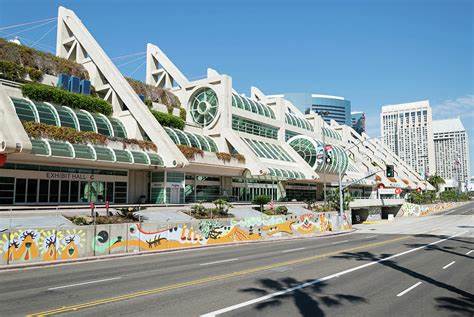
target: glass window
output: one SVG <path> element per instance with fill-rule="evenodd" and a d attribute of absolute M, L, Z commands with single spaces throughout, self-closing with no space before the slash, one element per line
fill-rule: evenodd
<path fill-rule="evenodd" d="M 95 121 L 97 127 L 98 133 L 104 135 L 108 136 L 112 136 L 112 133 L 111 128 L 109 125 L 108 119 L 104 116 L 97 114 L 92 114 L 93 117 Z"/>
<path fill-rule="evenodd" d="M 134 159 L 134 163 L 137 164 L 144 164 L 148 165 L 149 164 L 147 155 L 143 152 L 134 151 L 130 151 Z"/>
<path fill-rule="evenodd" d="M 113 162 L 114 161 L 114 157 L 111 149 L 110 149 L 106 147 L 93 146 L 96 153 L 97 159 L 98 160 L 105 161 L 109 161 Z"/>
<path fill-rule="evenodd" d="M 49 140 L 49 142 L 51 150 L 51 155 L 54 156 L 64 157 L 68 157 L 72 158 L 73 157 L 73 153 L 71 149 L 71 145 L 68 143 Z"/>
<path fill-rule="evenodd" d="M 50 125 L 59 126 L 59 119 L 57 119 L 55 111 L 52 106 L 42 102 L 35 102 L 36 108 L 38 112 L 40 123 L 42 123 Z"/>
<path fill-rule="evenodd" d="M 158 154 L 154 153 L 150 153 L 148 152 L 147 154 L 150 160 L 150 164 L 153 165 L 159 166 L 163 166 L 164 164 L 162 159 Z"/>
<path fill-rule="evenodd" d="M 106 185 L 106 201 L 113 202 L 114 188 L 114 183 L 112 182 L 107 182 Z"/>
<path fill-rule="evenodd" d="M 114 202 L 118 204 L 127 202 L 127 183 L 125 182 L 115 182 L 115 187 Z"/>
<path fill-rule="evenodd" d="M 114 153 L 115 153 L 116 159 L 117 162 L 132 163 L 132 158 L 130 152 L 129 152 L 125 150 L 113 149 Z"/>
<path fill-rule="evenodd" d="M 124 126 L 120 120 L 116 118 L 109 118 L 109 120 L 112 126 L 114 132 L 114 136 L 122 138 L 127 138 L 127 134 Z"/>
<path fill-rule="evenodd" d="M 76 122 L 74 116 L 74 112 L 71 110 L 65 107 L 56 107 L 57 113 L 58 113 L 61 124 L 62 125 L 60 126 L 73 128 L 77 130 L 79 128 L 76 126 Z"/>
<path fill-rule="evenodd" d="M 28 180 L 27 193 L 27 202 L 29 203 L 33 203 L 37 201 L 38 179 L 30 179 Z"/>
<path fill-rule="evenodd" d="M 70 202 L 78 202 L 79 198 L 79 182 L 77 181 L 71 181 L 70 186 Z"/>
<path fill-rule="evenodd" d="M 61 190 L 60 198 L 60 202 L 69 202 L 69 181 L 61 181 L 61 187 L 60 192 Z"/>
<path fill-rule="evenodd" d="M 15 194 L 15 203 L 24 203 L 26 198 L 26 184 L 27 180 L 26 179 L 18 178 L 16 179 Z"/>
<path fill-rule="evenodd" d="M 76 112 L 76 115 L 80 125 L 80 130 L 83 131 L 91 131 L 96 132 L 95 129 L 94 124 L 90 115 L 86 114 L 85 112 L 79 111 L 80 112 Z"/>
<path fill-rule="evenodd" d="M 32 154 L 41 155 L 49 155 L 49 148 L 47 144 L 44 140 L 35 139 L 31 139 L 32 147 Z"/>
<path fill-rule="evenodd" d="M 49 180 L 40 179 L 39 190 L 39 195 L 38 200 L 40 203 L 44 203 L 48 202 L 49 190 Z"/>
<path fill-rule="evenodd" d="M 59 198 L 59 181 L 57 180 L 50 180 L 50 187 L 49 202 L 58 202 Z"/>
<path fill-rule="evenodd" d="M 73 147 L 75 152 L 75 158 L 85 159 L 89 159 L 94 160 L 95 158 L 95 156 L 93 150 L 90 146 L 83 144 L 72 144 Z"/>
<path fill-rule="evenodd" d="M 36 121 L 35 110 L 33 109 L 33 105 L 29 102 L 27 100 L 15 98 L 11 98 L 12 101 L 14 105 L 17 115 L 21 121 Z"/>
<path fill-rule="evenodd" d="M 14 192 L 15 178 L 11 177 L 0 177 L 0 204 L 13 204 L 14 198 Z"/>

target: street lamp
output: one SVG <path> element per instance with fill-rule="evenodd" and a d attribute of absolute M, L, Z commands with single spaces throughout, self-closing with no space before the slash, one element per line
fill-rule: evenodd
<path fill-rule="evenodd" d="M 325 135 L 324 130 L 322 130 L 323 151 L 323 160 L 325 164 L 326 162 L 326 151 L 325 146 L 326 148 Z M 326 199 L 326 179 L 325 174 L 327 173 L 324 173 L 323 176 L 323 194 L 324 204 L 325 206 L 327 202 Z M 317 114 L 322 117 L 323 121 L 323 129 L 325 124 L 325 123 L 323 115 L 324 116 L 325 116 L 329 115 L 329 111 L 316 111 Z"/>

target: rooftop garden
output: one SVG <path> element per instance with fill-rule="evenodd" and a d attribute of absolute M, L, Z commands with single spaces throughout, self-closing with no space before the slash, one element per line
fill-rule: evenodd
<path fill-rule="evenodd" d="M 21 89 L 24 96 L 36 101 L 44 101 L 67 106 L 73 108 L 86 110 L 92 112 L 97 112 L 106 115 L 111 115 L 113 110 L 111 105 L 106 101 L 100 98 L 81 94 L 73 93 L 56 87 L 35 83 L 29 83 L 23 85 Z"/>
<path fill-rule="evenodd" d="M 166 105 L 168 108 L 168 112 L 172 112 L 172 108 L 182 108 L 179 99 L 173 93 L 168 90 L 164 89 L 160 87 L 155 87 L 151 85 L 142 82 L 133 78 L 125 77 L 125 78 L 129 83 L 136 93 L 145 97 L 145 102 L 149 101 L 148 100 Z"/>
<path fill-rule="evenodd" d="M 144 150 L 150 150 L 157 151 L 157 147 L 153 142 L 149 141 L 133 139 L 112 137 L 108 137 L 104 135 L 89 131 L 78 131 L 72 128 L 66 127 L 61 127 L 28 121 L 30 122 L 23 121 L 22 123 L 27 134 L 33 138 L 44 138 L 59 141 L 66 141 L 75 144 L 84 144 L 89 143 L 97 145 L 107 145 L 108 142 L 122 142 L 124 150 L 128 146 L 135 145 Z"/>
<path fill-rule="evenodd" d="M 28 73 L 32 81 L 40 81 L 44 73 L 56 76 L 62 73 L 70 74 L 81 78 L 88 79 L 88 72 L 82 65 L 64 58 L 58 57 L 53 54 L 11 42 L 0 37 L 0 76 L 7 79 L 23 81 Z"/>
<path fill-rule="evenodd" d="M 150 111 L 158 122 L 163 126 L 174 128 L 181 130 L 183 130 L 185 123 L 183 119 L 179 117 L 175 116 L 171 114 L 158 111 L 151 109 L 150 110 Z"/>

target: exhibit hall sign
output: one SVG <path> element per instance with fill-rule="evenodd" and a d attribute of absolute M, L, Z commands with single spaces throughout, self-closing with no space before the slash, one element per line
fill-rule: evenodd
<path fill-rule="evenodd" d="M 58 172 L 46 172 L 46 178 L 48 179 L 59 180 L 63 180 L 84 181 L 91 181 L 95 180 L 95 175 L 93 174 L 72 173 Z"/>

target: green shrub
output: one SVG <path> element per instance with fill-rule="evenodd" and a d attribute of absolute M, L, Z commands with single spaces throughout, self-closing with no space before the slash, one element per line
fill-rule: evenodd
<path fill-rule="evenodd" d="M 285 206 L 277 206 L 275 210 L 275 214 L 284 215 L 286 215 L 288 212 L 288 208 Z"/>
<path fill-rule="evenodd" d="M 264 210 L 264 208 L 263 208 L 265 204 L 269 203 L 271 199 L 270 196 L 264 195 L 258 195 L 260 196 L 255 196 L 252 202 L 254 204 L 256 204 L 260 206 L 260 211 L 263 212 Z"/>
<path fill-rule="evenodd" d="M 13 62 L 8 61 L 4 60 L 0 60 L 0 77 L 1 77 L 8 80 L 15 81 L 23 81 L 27 73 L 25 68 L 22 66 Z"/>
<path fill-rule="evenodd" d="M 163 126 L 165 126 L 175 128 L 181 130 L 183 129 L 185 124 L 183 120 L 180 118 L 169 114 L 154 110 L 150 110 L 151 112 L 159 123 Z"/>
<path fill-rule="evenodd" d="M 43 77 L 43 73 L 41 70 L 30 67 L 26 67 L 26 70 L 29 75 L 30 79 L 35 82 L 41 82 L 41 81 Z"/>
<path fill-rule="evenodd" d="M 179 116 L 184 122 L 186 119 L 186 111 L 182 106 L 179 110 Z"/>
<path fill-rule="evenodd" d="M 66 91 L 55 87 L 34 83 L 30 83 L 22 86 L 22 92 L 24 96 L 36 101 L 44 101 L 71 107 L 73 108 L 86 110 L 92 112 L 96 112 L 108 115 L 112 114 L 112 106 L 106 101 L 102 99 L 86 95 L 78 94 Z"/>
<path fill-rule="evenodd" d="M 157 102 L 163 104 L 168 107 L 175 108 L 180 108 L 181 106 L 179 99 L 170 91 L 160 87 L 155 87 L 135 79 L 128 77 L 124 77 L 128 82 L 132 88 L 137 94 L 145 96 L 145 100 L 148 99 L 153 102 Z"/>

